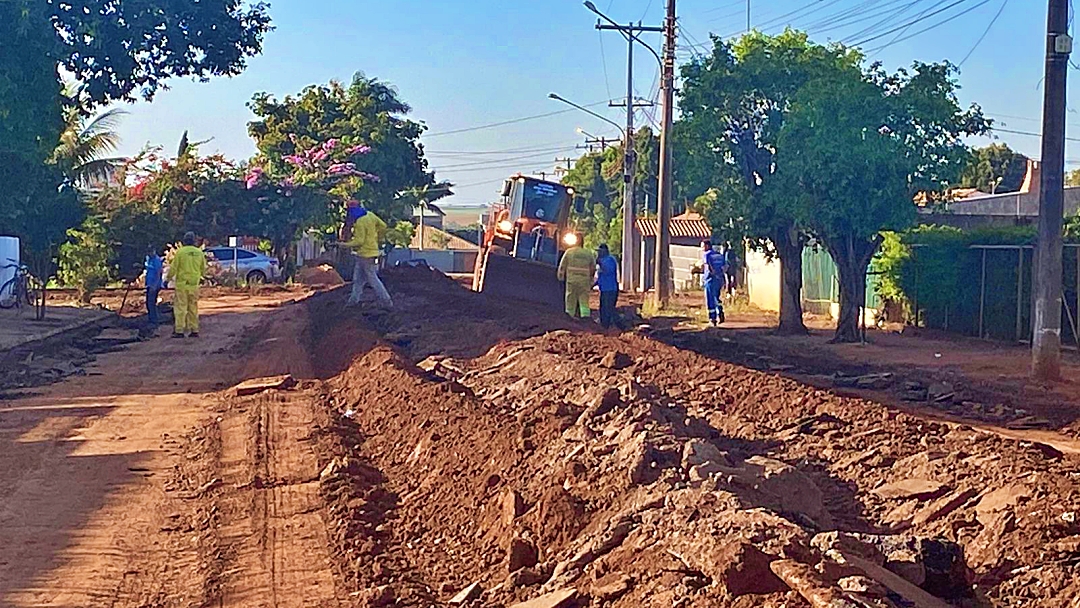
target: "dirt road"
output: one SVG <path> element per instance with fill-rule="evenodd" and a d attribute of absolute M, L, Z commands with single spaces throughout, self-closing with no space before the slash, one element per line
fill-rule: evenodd
<path fill-rule="evenodd" d="M 198 606 L 217 594 L 231 599 L 230 606 L 272 606 L 273 592 L 297 584 L 328 589 L 326 564 L 318 564 L 317 555 L 326 542 L 289 542 L 305 534 L 311 500 L 301 488 L 291 492 L 286 484 L 258 501 L 208 513 L 198 508 L 201 498 L 193 474 L 214 475 L 214 486 L 250 477 L 253 466 L 266 479 L 311 478 L 317 463 L 304 461 L 302 452 L 291 450 L 279 459 L 277 446 L 293 447 L 297 434 L 307 432 L 305 419 L 285 416 L 280 404 L 261 403 L 252 409 L 247 425 L 232 423 L 222 428 L 200 426 L 214 411 L 218 401 L 212 395 L 256 371 L 290 372 L 290 364 L 305 365 L 306 358 L 264 358 L 257 337 L 279 328 L 263 326 L 281 301 L 297 295 L 276 293 L 259 297 L 231 296 L 204 302 L 203 337 L 198 340 L 173 340 L 163 328 L 159 338 L 100 356 L 87 375 L 42 389 L 35 395 L 0 404 L 0 548 L 0 606 Z M 219 526 L 223 539 L 236 538 L 234 567 L 251 567 L 241 584 L 220 585 L 220 563 L 207 554 L 219 540 L 199 533 L 209 526 Z M 291 551 L 304 551 L 304 559 L 289 560 L 304 567 L 274 568 L 274 560 L 287 560 Z M 217 441 L 204 463 L 194 449 Z M 245 512 L 245 517 L 225 518 L 234 512 Z"/>
<path fill-rule="evenodd" d="M 345 292 L 332 292 L 271 311 L 237 298 L 207 318 L 203 341 L 146 341 L 100 358 L 96 372 L 0 405 L 0 547 L 0 597 L 2 606 L 291 607 L 295 606 L 646 607 L 817 608 L 821 606 L 1030 606 L 1075 608 L 1080 596 L 1080 490 L 1076 457 L 1028 436 L 1006 437 L 704 356 L 724 340 L 724 331 L 700 334 L 682 348 L 656 327 L 619 334 L 517 302 L 487 298 L 423 269 L 395 269 L 385 277 L 397 306 L 393 312 L 342 308 Z M 289 373 L 299 381 L 246 394 L 228 388 L 243 379 Z"/>

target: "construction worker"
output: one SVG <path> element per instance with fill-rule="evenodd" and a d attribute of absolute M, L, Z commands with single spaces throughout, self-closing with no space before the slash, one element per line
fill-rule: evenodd
<path fill-rule="evenodd" d="M 344 245 L 354 251 L 357 257 L 354 267 L 351 293 L 347 305 L 354 306 L 359 304 L 365 285 L 371 285 L 381 307 L 392 308 L 393 304 L 391 296 L 379 277 L 377 263 L 381 250 L 380 246 L 385 237 L 387 227 L 384 221 L 374 213 L 366 209 L 356 201 L 349 201 L 349 219 L 354 218 L 351 229 L 351 237 Z"/>
<path fill-rule="evenodd" d="M 595 285 L 600 291 L 600 323 L 605 329 L 611 327 L 616 321 L 616 309 L 619 292 L 618 275 L 618 263 L 610 253 L 607 244 L 600 244 L 597 250 L 597 271 Z"/>
<path fill-rule="evenodd" d="M 166 278 L 174 283 L 174 330 L 172 338 L 199 337 L 198 301 L 200 284 L 207 267 L 205 254 L 201 248 L 195 246 L 196 238 L 194 232 L 187 232 L 183 237 L 181 247 L 174 253 Z"/>
<path fill-rule="evenodd" d="M 578 245 L 576 245 L 565 251 L 558 267 L 557 276 L 560 281 L 565 281 L 565 312 L 572 317 L 589 318 L 591 314 L 589 303 L 589 294 L 594 283 L 593 279 L 596 266 L 596 258 L 592 252 Z"/>
<path fill-rule="evenodd" d="M 155 331 L 159 324 L 158 303 L 159 294 L 162 287 L 163 261 L 155 246 L 150 245 L 147 250 L 147 254 L 144 262 L 146 295 L 146 303 L 148 318 L 148 326 Z"/>
<path fill-rule="evenodd" d="M 711 324 L 716 326 L 724 322 L 725 318 L 724 312 L 720 297 L 725 285 L 726 275 L 725 271 L 726 265 L 724 254 L 714 250 L 711 240 L 702 241 L 703 263 L 703 280 L 705 292 L 706 303 Z"/>

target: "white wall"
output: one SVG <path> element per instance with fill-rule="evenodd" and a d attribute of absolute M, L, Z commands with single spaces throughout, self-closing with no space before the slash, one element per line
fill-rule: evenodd
<path fill-rule="evenodd" d="M 702 288 L 700 283 L 695 281 L 691 271 L 692 267 L 701 262 L 702 255 L 700 246 L 673 245 L 669 247 L 675 290 L 682 291 Z"/>
<path fill-rule="evenodd" d="M 781 279 L 779 263 L 775 261 L 769 261 L 763 253 L 752 250 L 748 250 L 745 257 L 747 278 L 746 279 L 750 303 L 763 310 L 770 311 L 780 311 L 780 289 Z"/>

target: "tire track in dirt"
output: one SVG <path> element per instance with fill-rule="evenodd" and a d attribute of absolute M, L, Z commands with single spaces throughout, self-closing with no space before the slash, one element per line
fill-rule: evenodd
<path fill-rule="evenodd" d="M 294 391 L 261 393 L 242 397 L 226 392 L 221 414 L 213 423 L 220 435 L 220 448 L 215 455 L 218 486 L 210 500 L 218 515 L 216 534 L 221 550 L 217 556 L 207 556 L 207 567 L 214 570 L 220 583 L 212 603 L 225 607 L 250 608 L 279 608 L 340 605 L 341 594 L 334 573 L 323 516 L 324 503 L 319 491 L 320 459 L 313 431 L 317 426 L 310 387 Z M 252 346 L 253 355 L 243 366 L 248 377 L 290 373 L 302 378 L 313 374 L 308 352 L 301 343 L 308 335 L 308 319 L 317 302 L 307 302 L 300 313 L 268 322 L 262 339 Z"/>
<path fill-rule="evenodd" d="M 232 412 L 224 414 L 221 429 L 220 476 L 222 489 L 213 497 L 220 516 L 219 541 L 223 548 L 223 560 L 215 565 L 220 570 L 221 586 L 216 602 L 222 606 L 245 607 L 338 606 L 338 595 L 327 550 L 328 543 L 320 512 L 322 502 L 318 490 L 318 461 L 310 434 L 313 421 L 306 391 L 285 394 L 265 394 L 230 402 Z"/>

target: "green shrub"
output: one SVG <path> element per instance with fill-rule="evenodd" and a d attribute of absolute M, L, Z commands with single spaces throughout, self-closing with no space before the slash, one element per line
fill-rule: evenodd
<path fill-rule="evenodd" d="M 873 269 L 881 274 L 877 293 L 885 300 L 900 304 L 906 315 L 906 322 L 973 335 L 979 334 L 981 324 L 983 336 L 1010 339 L 1016 338 L 1018 326 L 1022 337 L 1030 325 L 1030 307 L 1032 252 L 1030 248 L 1023 250 L 1022 256 L 1016 247 L 980 248 L 973 246 L 1032 246 L 1035 242 L 1036 230 L 1034 226 L 995 227 L 964 231 L 956 228 L 923 225 L 901 233 L 887 233 Z M 1070 248 L 1064 258 L 1064 286 L 1067 300 L 1075 303 L 1077 290 L 1077 259 Z M 1072 217 L 1066 221 L 1065 242 L 1080 243 L 1080 218 Z M 913 318 L 916 305 L 919 311 L 919 319 Z"/>
<path fill-rule="evenodd" d="M 79 227 L 68 230 L 69 240 L 60 246 L 58 279 L 61 285 L 68 287 L 76 287 L 80 302 L 89 303 L 95 290 L 105 286 L 112 276 L 113 270 L 110 263 L 114 252 L 107 241 L 105 227 L 98 218 L 88 218 Z"/>

